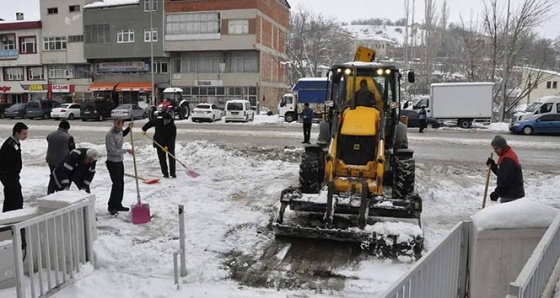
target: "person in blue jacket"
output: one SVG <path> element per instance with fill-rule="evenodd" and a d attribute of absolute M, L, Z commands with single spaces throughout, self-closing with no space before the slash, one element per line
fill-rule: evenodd
<path fill-rule="evenodd" d="M 309 103 L 305 103 L 303 111 L 301 112 L 301 116 L 303 120 L 303 127 L 304 141 L 301 143 L 307 144 L 311 143 L 310 142 L 310 135 L 312 123 L 313 118 L 314 114 L 313 110 L 309 107 Z"/>

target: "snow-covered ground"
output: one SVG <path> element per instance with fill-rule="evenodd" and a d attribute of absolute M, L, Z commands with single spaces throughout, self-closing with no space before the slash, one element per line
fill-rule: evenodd
<path fill-rule="evenodd" d="M 272 257 L 281 260 L 291 253 L 292 245 L 275 240 L 269 226 L 283 188 L 298 183 L 298 165 L 291 157 L 300 155 L 301 148 L 284 149 L 273 152 L 266 148 L 250 154 L 241 150 L 224 148 L 205 141 L 177 143 L 176 156 L 202 175 L 194 180 L 179 170 L 177 179 L 162 179 L 159 184 L 151 185 L 140 184 L 140 192 L 143 200 L 149 203 L 154 217 L 150 223 L 138 226 L 131 224 L 129 214 L 121 214 L 116 219 L 107 215 L 106 205 L 110 190 L 110 179 L 102 158 L 97 167 L 97 173 L 92 185 L 92 192 L 97 195 L 98 238 L 94 244 L 97 259 L 96 268 L 83 275 L 79 281 L 58 293 L 56 297 L 242 297 L 322 297 L 326 296 L 375 297 L 410 268 L 411 264 L 359 255 L 354 262 L 329 269 L 332 277 L 318 286 L 305 281 L 288 288 L 278 281 L 290 278 L 292 273 L 290 264 L 275 269 L 275 276 L 263 276 L 265 283 L 254 285 L 239 281 L 233 271 L 256 267 L 273 245 L 278 250 Z M 458 221 L 467 219 L 480 209 L 484 187 L 485 169 L 475 169 L 470 165 L 445 165 L 434 163 L 417 163 L 417 190 L 424 201 L 423 224 L 426 240 L 426 250 L 433 248 Z M 25 163 L 21 179 L 26 200 L 25 207 L 34 205 L 34 198 L 45 195 L 49 169 L 42 161 L 46 151 L 46 140 L 30 139 L 21 144 Z M 525 170 L 527 196 L 541 203 L 558 208 L 560 203 L 560 176 Z M 182 280 L 178 291 L 173 284 L 173 269 L 172 254 L 179 248 L 177 208 L 181 204 L 185 205 L 187 238 L 187 277 Z M 137 148 L 139 175 L 149 178 L 161 176 L 155 153 L 150 144 Z M 125 178 L 125 205 L 133 205 L 136 199 L 135 185 L 131 178 Z M 93 147 L 105 153 L 104 144 L 79 143 L 78 147 Z M 0 290 L 0 297 L 15 298 L 15 290 Z M 126 155 L 125 164 L 126 172 L 133 173 L 132 158 Z M 455 139 L 467 146 L 479 146 L 468 139 Z M 422 140 L 439 141 L 437 136 L 423 136 Z M 329 281 L 335 277 L 343 281 L 339 284 Z M 536 147 L 554 144 L 529 144 Z"/>

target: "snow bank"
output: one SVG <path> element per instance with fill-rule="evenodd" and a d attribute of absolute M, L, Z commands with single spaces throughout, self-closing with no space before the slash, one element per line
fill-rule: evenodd
<path fill-rule="evenodd" d="M 499 229 L 530 228 L 544 228 L 548 227 L 559 213 L 560 210 L 536 202 L 530 199 L 525 198 L 516 200 L 512 202 L 495 205 L 484 209 L 471 216 L 474 224 L 478 231 L 486 230 Z"/>

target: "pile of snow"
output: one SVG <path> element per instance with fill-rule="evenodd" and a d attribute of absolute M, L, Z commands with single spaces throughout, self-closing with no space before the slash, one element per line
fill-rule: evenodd
<path fill-rule="evenodd" d="M 478 231 L 497 229 L 535 228 L 544 228 L 548 227 L 559 213 L 558 209 L 539 203 L 527 198 L 516 200 L 512 202 L 495 205 L 484 209 L 471 216 L 474 225 Z"/>

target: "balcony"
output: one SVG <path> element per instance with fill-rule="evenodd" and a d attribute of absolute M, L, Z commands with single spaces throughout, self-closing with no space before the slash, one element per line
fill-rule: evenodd
<path fill-rule="evenodd" d="M 0 60 L 17 59 L 18 59 L 19 55 L 19 53 L 17 49 L 10 49 L 4 50 L 0 50 Z"/>

